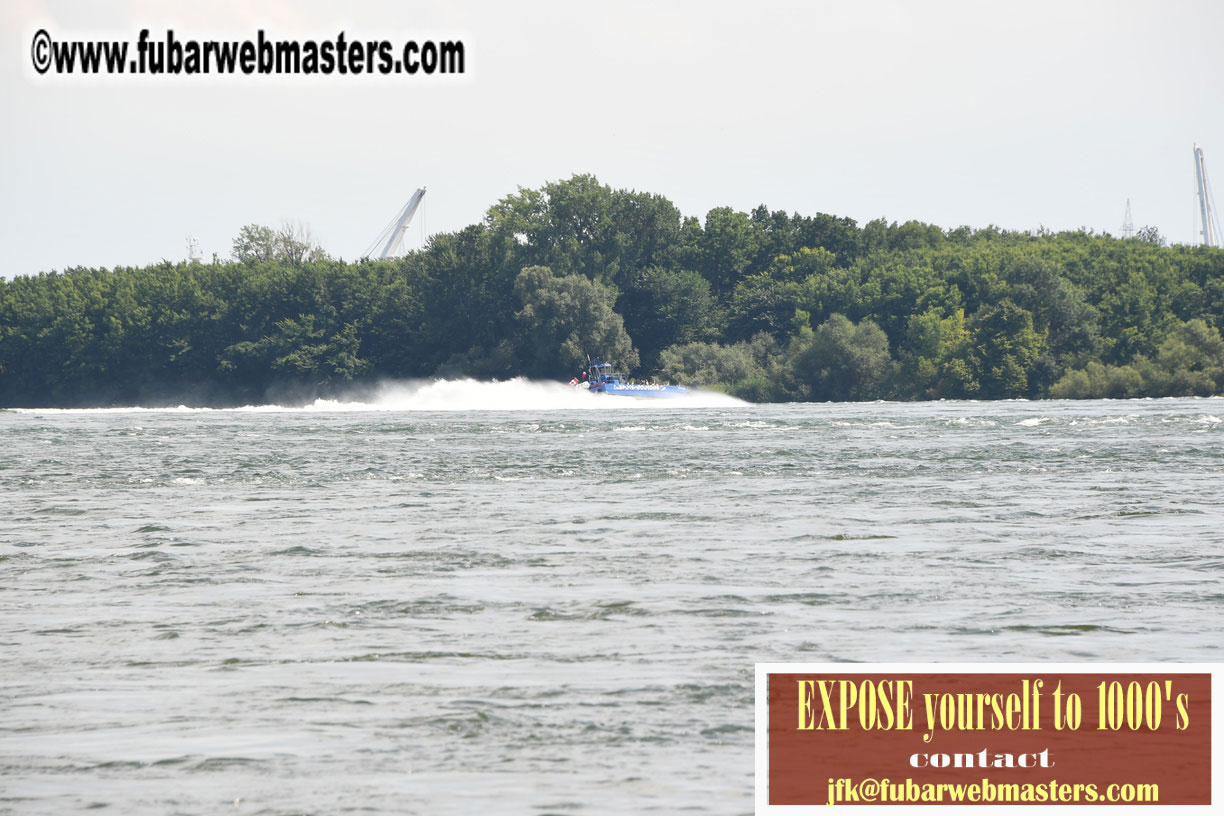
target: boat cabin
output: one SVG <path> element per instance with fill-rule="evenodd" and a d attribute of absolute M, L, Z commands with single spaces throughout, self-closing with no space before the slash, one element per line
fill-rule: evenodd
<path fill-rule="evenodd" d="M 590 363 L 588 371 L 589 381 L 592 386 L 604 383 L 624 383 L 628 381 L 623 374 L 614 371 L 612 365 L 609 363 L 598 361 L 594 361 Z"/>

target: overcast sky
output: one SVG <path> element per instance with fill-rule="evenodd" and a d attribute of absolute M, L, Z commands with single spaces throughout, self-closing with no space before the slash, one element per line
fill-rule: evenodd
<path fill-rule="evenodd" d="M 1195 240 L 1194 143 L 1204 148 L 1208 170 L 1224 180 L 1224 2 L 710 2 L 247 2 L 16 2 L 1 5 L 0 244 L 5 276 L 76 266 L 140 265 L 186 257 L 185 236 L 197 235 L 205 254 L 226 257 L 241 225 L 301 220 L 333 256 L 357 258 L 418 185 L 430 190 L 408 242 L 480 221 L 489 206 L 517 189 L 589 172 L 608 185 L 665 194 L 686 214 L 700 217 L 716 205 L 850 216 L 1027 230 L 1085 228 L 1119 234 L 1129 197 L 1136 227 L 1154 224 L 1171 243 Z M 142 27 L 158 37 L 246 39 L 262 27 L 273 38 L 433 39 L 462 39 L 467 52 L 465 77 L 281 78 L 58 78 L 34 74 L 30 56 L 33 33 L 43 27 L 57 40 L 106 38 L 134 41 Z"/>

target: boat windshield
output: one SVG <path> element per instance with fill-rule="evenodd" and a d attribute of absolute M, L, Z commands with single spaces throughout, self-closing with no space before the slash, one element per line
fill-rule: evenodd
<path fill-rule="evenodd" d="M 609 379 L 620 379 L 622 376 L 612 371 L 612 365 L 607 363 L 595 362 L 590 365 L 590 376 L 592 380 Z"/>

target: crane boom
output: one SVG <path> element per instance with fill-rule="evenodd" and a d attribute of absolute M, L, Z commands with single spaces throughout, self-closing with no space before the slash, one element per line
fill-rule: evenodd
<path fill-rule="evenodd" d="M 427 189 L 423 187 L 417 189 L 404 207 L 381 252 L 380 258 L 385 259 L 391 257 L 397 252 L 410 223 Z"/>
<path fill-rule="evenodd" d="M 1206 174 L 1202 149 L 1195 144 L 1194 148 L 1196 179 L 1198 188 L 1203 242 L 1206 246 L 1219 247 L 1218 227 L 1215 222 L 1215 215 L 1210 187 Z"/>

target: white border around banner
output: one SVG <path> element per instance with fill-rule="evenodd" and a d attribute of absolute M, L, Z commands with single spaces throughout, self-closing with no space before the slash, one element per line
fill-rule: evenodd
<path fill-rule="evenodd" d="M 759 816 L 811 816 L 830 813 L 827 805 L 769 805 L 768 800 L 768 714 L 767 679 L 769 674 L 924 673 L 954 674 L 1041 673 L 1183 673 L 1211 675 L 1212 711 L 1212 805 L 1108 804 L 1078 805 L 984 805 L 962 804 L 942 806 L 927 804 L 901 805 L 845 805 L 846 813 L 919 815 L 967 809 L 971 814 L 1048 812 L 1074 814 L 1128 813 L 1141 815 L 1167 812 L 1195 816 L 1216 812 L 1224 801 L 1224 757 L 1216 745 L 1224 723 L 1224 664 L 1215 663 L 755 663 L 755 813 Z"/>

